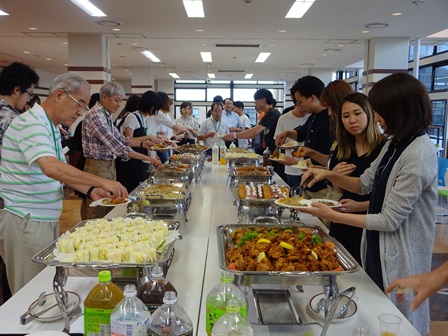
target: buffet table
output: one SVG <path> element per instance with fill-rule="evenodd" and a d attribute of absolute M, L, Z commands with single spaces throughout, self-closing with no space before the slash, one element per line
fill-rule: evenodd
<path fill-rule="evenodd" d="M 225 166 L 214 166 L 207 162 L 202 173 L 202 178 L 192 186 L 192 200 L 188 215 L 189 221 L 180 228 L 183 238 L 175 243 L 175 254 L 167 275 L 168 280 L 174 285 L 178 292 L 178 302 L 185 310 L 193 321 L 195 335 L 201 336 L 205 335 L 205 301 L 207 293 L 219 282 L 221 270 L 218 265 L 218 254 L 216 229 L 220 224 L 237 224 L 237 211 L 233 203 L 233 198 L 228 183 L 228 175 Z M 340 291 L 351 286 L 356 286 L 357 292 L 355 299 L 359 310 L 352 318 L 340 323 L 332 323 L 326 335 L 352 335 L 353 328 L 362 327 L 370 329 L 370 335 L 379 335 L 379 324 L 376 316 L 383 313 L 391 313 L 401 317 L 400 335 L 420 335 L 390 301 L 361 269 L 359 272 L 336 277 Z M 42 291 L 52 293 L 52 280 L 56 270 L 52 267 L 47 267 L 0 308 L 0 334 L 26 334 L 31 332 L 49 330 L 62 330 L 64 324 L 62 320 L 49 323 L 33 321 L 24 326 L 19 324 L 19 318 Z M 322 329 L 319 324 L 283 326 L 262 326 L 253 324 L 254 335 L 301 335 L 308 332 L 319 336 Z M 303 293 L 297 289 L 290 290 L 299 303 L 301 316 L 304 323 L 316 321 L 307 306 L 313 295 L 322 292 L 322 286 L 304 283 L 300 278 L 297 284 L 303 284 Z M 69 277 L 65 286 L 65 290 L 77 292 L 83 300 L 90 290 L 97 282 L 97 278 L 85 277 Z M 71 333 L 83 333 L 83 317 L 81 316 L 71 322 Z M 301 214 L 300 219 L 303 223 L 323 226 L 317 218 Z M 126 206 L 117 206 L 107 217 L 122 216 L 126 211 Z M 249 301 L 248 319 L 253 323 L 256 319 Z M 289 211 L 284 211 L 284 221 L 288 220 Z M 320 325 L 324 321 L 319 320 Z"/>

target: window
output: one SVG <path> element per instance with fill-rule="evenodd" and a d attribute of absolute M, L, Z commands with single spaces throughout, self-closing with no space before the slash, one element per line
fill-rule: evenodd
<path fill-rule="evenodd" d="M 205 96 L 206 94 L 205 89 L 175 89 L 175 100 L 178 101 L 205 101 Z"/>
<path fill-rule="evenodd" d="M 443 43 L 445 44 L 437 45 L 436 48 L 436 53 L 441 53 L 447 51 L 448 51 L 448 43 Z"/>
<path fill-rule="evenodd" d="M 193 112 L 192 114 L 194 118 L 198 120 L 199 118 L 199 108 L 197 107 L 193 107 Z"/>
<path fill-rule="evenodd" d="M 425 86 L 428 91 L 431 91 L 432 89 L 432 66 L 428 66 L 424 67 L 421 67 L 419 71 L 419 75 L 418 78 Z"/>
<path fill-rule="evenodd" d="M 230 88 L 207 88 L 207 101 L 212 101 L 215 96 L 220 95 L 224 99 L 231 97 L 230 94 Z"/>
<path fill-rule="evenodd" d="M 258 89 L 253 88 L 247 89 L 235 88 L 234 91 L 234 101 L 242 101 L 244 102 L 249 101 L 253 102 L 254 100 L 254 95 L 257 90 Z"/>
<path fill-rule="evenodd" d="M 435 143 L 440 144 L 445 144 L 445 134 L 444 130 L 445 120 L 446 100 L 436 100 L 432 101 L 433 113 L 433 119 L 432 124 L 429 128 L 428 133 L 432 139 L 435 139 Z"/>
<path fill-rule="evenodd" d="M 434 84 L 434 90 L 440 90 L 447 89 L 448 87 L 448 65 L 444 65 L 446 66 L 435 67 Z"/>
<path fill-rule="evenodd" d="M 257 124 L 258 124 L 258 115 L 255 109 L 256 108 L 245 108 L 243 112 L 249 116 L 250 124 L 254 126 Z"/>

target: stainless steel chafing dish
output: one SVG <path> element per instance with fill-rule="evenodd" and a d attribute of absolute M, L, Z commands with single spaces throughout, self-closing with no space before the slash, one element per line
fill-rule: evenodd
<path fill-rule="evenodd" d="M 199 180 L 201 172 L 204 166 L 205 160 L 205 156 L 200 154 L 188 153 L 181 153 L 183 154 L 178 154 L 172 155 L 169 159 L 169 163 L 172 164 L 188 164 L 192 166 L 193 173 L 196 180 L 197 181 Z M 193 156 L 191 156 L 187 154 L 191 154 Z"/>
<path fill-rule="evenodd" d="M 229 157 L 231 158 L 226 157 L 227 165 L 229 172 L 233 167 L 238 166 L 257 166 L 257 167 L 261 166 L 261 165 L 263 161 L 263 157 L 261 156 L 257 156 L 259 157 Z"/>
<path fill-rule="evenodd" d="M 198 145 L 194 145 L 186 144 L 187 145 L 178 146 L 172 149 L 175 151 L 179 153 L 191 153 L 205 155 L 207 148 L 203 146 Z"/>
<path fill-rule="evenodd" d="M 237 167 L 233 166 L 235 167 L 231 167 L 229 174 L 230 180 L 230 186 L 236 186 L 240 183 L 247 182 L 255 182 L 272 183 L 273 179 L 273 167 L 261 167 L 253 166 Z M 245 172 L 241 169 L 249 169 L 254 170 L 251 172 Z M 261 170 L 262 174 L 259 173 Z"/>
<path fill-rule="evenodd" d="M 153 181 L 158 180 L 163 180 L 167 181 L 167 180 L 179 182 L 186 182 L 191 183 L 193 179 L 193 169 L 191 165 L 181 164 L 169 164 L 165 165 L 158 169 L 150 171 L 150 175 L 149 179 Z M 189 166 L 188 169 L 186 166 Z M 186 167 L 180 167 L 184 166 Z"/>
<path fill-rule="evenodd" d="M 219 259 L 219 264 L 220 268 L 234 274 L 234 283 L 236 284 L 247 293 L 252 284 L 298 285 L 307 284 L 317 285 L 322 284 L 328 287 L 334 287 L 336 283 L 336 276 L 358 271 L 360 267 L 351 255 L 345 249 L 340 243 L 333 239 L 318 226 L 304 225 L 299 223 L 289 224 L 288 222 L 287 227 L 294 227 L 310 229 L 321 237 L 322 242 L 330 241 L 335 245 L 335 249 L 339 263 L 343 270 L 341 271 L 295 271 L 291 272 L 281 271 L 268 271 L 264 272 L 258 271 L 241 271 L 229 269 L 228 266 L 226 254 L 229 248 L 233 246 L 233 240 L 230 234 L 240 228 L 247 228 L 247 225 L 237 224 L 222 225 L 217 228 L 217 232 Z M 274 227 L 280 225 L 270 223 L 261 225 L 254 224 L 255 227 Z"/>
<path fill-rule="evenodd" d="M 66 268 L 71 268 L 80 270 L 75 274 L 83 274 L 84 269 L 88 273 L 93 273 L 89 270 L 113 269 L 116 268 L 120 269 L 127 268 L 143 268 L 152 266 L 162 264 L 168 260 L 174 248 L 174 242 L 171 243 L 166 251 L 162 255 L 158 255 L 156 260 L 152 262 L 140 264 L 125 262 L 120 263 L 108 261 L 80 262 L 66 262 L 57 260 L 54 254 L 54 251 L 56 247 L 57 240 L 32 257 L 32 260 L 37 263 L 44 264 L 48 266 L 60 266 Z M 180 227 L 180 222 L 170 221 L 165 221 L 169 230 L 176 230 Z M 134 218 L 141 217 L 150 220 L 150 218 L 144 214 L 129 213 L 122 218 Z M 78 228 L 85 226 L 87 222 L 92 220 L 86 220 L 81 222 L 68 231 L 73 232 Z M 97 271 L 94 272 L 96 276 Z M 85 274 L 89 276 L 90 274 Z"/>
<path fill-rule="evenodd" d="M 259 216 L 273 216 L 279 219 L 284 210 L 284 207 L 279 207 L 275 202 L 276 198 L 267 199 L 261 198 L 240 198 L 238 194 L 238 189 L 240 184 L 253 186 L 257 188 L 262 185 L 270 185 L 268 186 L 276 185 L 275 182 L 271 183 L 247 182 L 243 183 L 239 183 L 232 188 L 232 192 L 235 198 L 235 204 L 237 208 L 238 220 L 239 223 L 249 223 L 254 219 Z M 283 186 L 289 191 L 289 186 Z"/>
<path fill-rule="evenodd" d="M 140 264 L 124 262 L 123 263 L 103 261 L 95 262 L 64 262 L 56 260 L 54 253 L 57 240 L 38 253 L 31 258 L 34 262 L 57 267 L 53 281 L 53 288 L 58 306 L 65 321 L 65 326 L 69 329 L 69 320 L 67 314 L 65 302 L 67 295 L 64 289 L 68 276 L 82 276 L 97 277 L 100 270 L 107 269 L 111 271 L 112 277 L 112 281 L 123 288 L 127 284 L 134 284 L 138 287 L 147 281 L 150 275 L 150 267 L 156 265 L 162 265 L 165 277 L 174 255 L 174 241 L 170 243 L 167 249 L 162 255 L 158 255 L 155 261 L 147 263 Z M 169 230 L 175 230 L 179 228 L 179 222 L 175 222 L 165 221 Z M 134 218 L 138 217 L 149 218 L 144 214 L 129 214 L 122 217 L 129 217 Z M 82 221 L 70 230 L 71 233 L 78 228 L 83 226 L 89 221 Z"/>
<path fill-rule="evenodd" d="M 172 218 L 176 219 L 177 215 L 181 221 L 188 221 L 187 216 L 187 212 L 191 202 L 191 184 L 185 183 L 175 182 L 167 184 L 153 184 L 149 182 L 146 182 L 141 184 L 129 194 L 129 198 L 131 201 L 128 205 L 128 212 L 139 212 L 147 214 L 151 218 Z M 177 189 L 168 194 L 156 191 L 150 191 L 151 187 L 160 188 L 165 185 L 169 187 L 172 186 Z"/>

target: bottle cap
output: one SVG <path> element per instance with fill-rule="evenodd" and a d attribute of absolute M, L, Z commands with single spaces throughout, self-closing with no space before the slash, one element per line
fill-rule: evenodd
<path fill-rule="evenodd" d="M 240 306 L 237 301 L 238 300 L 233 299 L 229 299 L 227 302 L 226 311 L 230 313 L 232 313 L 239 312 L 240 308 Z"/>
<path fill-rule="evenodd" d="M 176 292 L 172 291 L 168 291 L 166 292 L 165 292 L 163 300 L 164 304 L 173 304 L 177 302 L 177 299 Z"/>
<path fill-rule="evenodd" d="M 231 282 L 233 281 L 233 277 L 231 273 L 224 271 L 221 274 L 220 281 L 223 282 Z"/>
<path fill-rule="evenodd" d="M 104 271 L 100 271 L 98 276 L 99 282 L 110 282 L 111 280 L 111 272 L 108 270 L 102 270 Z"/>
<path fill-rule="evenodd" d="M 137 293 L 136 286 L 132 284 L 128 285 L 126 285 L 123 292 L 125 297 L 136 297 Z"/>
<path fill-rule="evenodd" d="M 153 267 L 152 266 L 151 273 L 151 277 L 153 277 L 158 278 L 163 277 L 163 268 L 161 266 L 157 265 Z"/>

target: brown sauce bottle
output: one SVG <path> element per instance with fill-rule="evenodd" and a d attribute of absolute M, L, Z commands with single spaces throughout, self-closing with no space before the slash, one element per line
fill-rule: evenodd
<path fill-rule="evenodd" d="M 166 291 L 172 291 L 177 292 L 173 285 L 163 276 L 163 271 L 162 267 L 157 265 L 151 269 L 151 278 L 141 286 L 138 290 L 137 296 L 147 307 L 149 311 L 153 314 L 155 310 L 163 304 L 163 299 Z"/>

